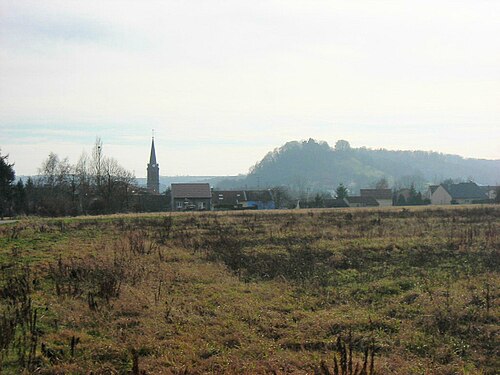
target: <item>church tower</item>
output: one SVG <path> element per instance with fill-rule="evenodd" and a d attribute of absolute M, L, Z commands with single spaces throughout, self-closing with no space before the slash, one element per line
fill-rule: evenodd
<path fill-rule="evenodd" d="M 157 164 L 156 159 L 154 140 L 154 135 L 152 139 L 150 158 L 149 162 L 147 165 L 147 189 L 153 194 L 160 194 L 159 187 L 159 164 Z"/>

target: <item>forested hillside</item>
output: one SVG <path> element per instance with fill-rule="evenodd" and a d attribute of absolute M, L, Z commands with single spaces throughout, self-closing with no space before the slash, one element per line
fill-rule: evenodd
<path fill-rule="evenodd" d="M 408 186 L 413 183 L 417 187 L 423 188 L 427 183 L 438 183 L 446 179 L 463 180 L 471 179 L 479 184 L 496 184 L 500 182 L 500 160 L 467 159 L 457 155 L 449 155 L 436 152 L 414 151 L 391 151 L 383 149 L 351 148 L 347 141 L 338 141 L 333 148 L 327 143 L 310 139 L 306 141 L 291 141 L 269 153 L 251 169 L 245 179 L 224 181 L 219 183 L 220 187 L 255 186 L 265 187 L 285 185 L 295 190 L 313 190 L 331 189 L 342 183 L 348 185 L 351 191 L 373 185 L 379 178 L 386 177 L 391 186 L 401 187 Z"/>

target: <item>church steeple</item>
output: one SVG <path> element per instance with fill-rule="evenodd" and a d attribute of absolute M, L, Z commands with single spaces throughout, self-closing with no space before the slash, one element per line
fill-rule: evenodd
<path fill-rule="evenodd" d="M 159 183 L 159 165 L 156 161 L 156 157 L 154 139 L 154 132 L 153 134 L 152 141 L 151 145 L 150 160 L 147 166 L 147 187 L 150 192 L 154 194 L 160 194 Z"/>
<path fill-rule="evenodd" d="M 153 135 L 151 147 L 150 159 L 149 164 L 152 165 L 156 165 L 156 159 L 155 148 L 154 141 L 154 137 Z"/>

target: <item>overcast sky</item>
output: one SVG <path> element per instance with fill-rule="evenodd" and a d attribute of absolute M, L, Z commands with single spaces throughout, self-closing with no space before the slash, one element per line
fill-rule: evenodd
<path fill-rule="evenodd" d="M 197 0 L 173 1 L 45 1 L 0 0 L 0 153 L 9 154 L 18 174 L 33 174 L 51 151 L 75 163 L 83 150 L 90 151 L 97 135 L 104 141 L 104 151 L 140 177 L 145 176 L 151 137 L 151 128 L 155 128 L 157 156 L 161 175 L 220 175 L 244 173 L 268 151 L 288 141 L 313 138 L 334 144 L 337 139 L 346 139 L 354 146 L 394 149 L 422 149 L 482 158 L 500 159 L 500 0 L 420 0 L 236 1 Z"/>

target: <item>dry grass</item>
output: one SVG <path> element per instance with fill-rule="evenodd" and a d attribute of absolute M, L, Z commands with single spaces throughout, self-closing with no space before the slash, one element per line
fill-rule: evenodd
<path fill-rule="evenodd" d="M 288 373 L 347 374 L 494 374 L 500 366 L 498 356 L 500 208 L 491 205 L 445 208 L 329 210 L 125 215 L 63 219 L 31 219 L 0 227 L 0 368 L 2 373 L 36 372 L 44 374 L 75 373 L 114 374 Z"/>

